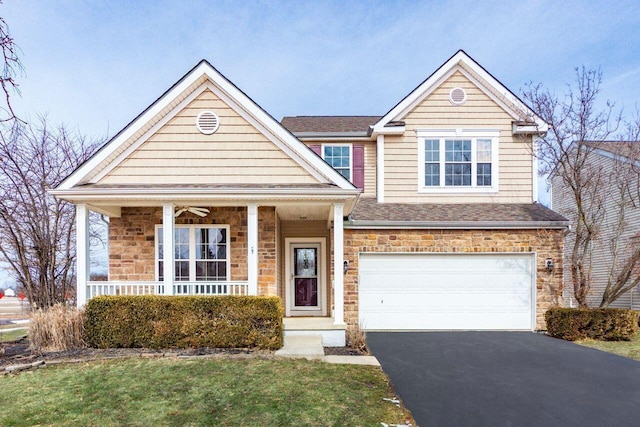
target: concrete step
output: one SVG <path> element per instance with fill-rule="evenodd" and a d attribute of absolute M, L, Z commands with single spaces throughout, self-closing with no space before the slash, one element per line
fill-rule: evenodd
<path fill-rule="evenodd" d="M 322 335 L 322 345 L 332 347 L 340 347 L 345 345 L 345 334 L 346 324 L 336 325 L 333 318 L 327 317 L 286 317 L 283 319 L 284 325 L 284 337 L 299 336 Z"/>
<path fill-rule="evenodd" d="M 275 352 L 276 356 L 296 357 L 317 358 L 324 358 L 324 351 L 322 343 L 322 336 L 319 334 L 313 334 L 311 335 L 284 335 L 284 346 Z"/>

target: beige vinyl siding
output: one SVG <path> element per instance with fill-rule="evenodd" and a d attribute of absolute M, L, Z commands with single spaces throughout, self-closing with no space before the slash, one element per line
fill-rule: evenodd
<path fill-rule="evenodd" d="M 206 77 L 202 76 L 185 90 L 180 94 L 146 123 L 133 135 L 113 153 L 100 163 L 101 164 L 88 174 L 86 178 L 82 183 L 91 182 L 94 177 L 99 174 L 113 161 L 153 127 L 155 125 L 174 109 L 176 108 L 187 98 L 206 82 Z"/>
<path fill-rule="evenodd" d="M 603 293 L 607 285 L 610 268 L 613 262 L 611 243 L 619 218 L 619 190 L 612 184 L 601 191 L 611 196 L 605 198 L 604 210 L 605 214 L 600 234 L 594 244 L 591 258 L 592 276 L 590 294 L 587 299 L 589 306 L 596 307 L 600 305 Z M 560 178 L 554 177 L 552 181 L 552 208 L 567 218 L 572 222 L 572 227 L 575 220 L 575 203 L 571 192 L 563 188 Z M 576 305 L 571 278 L 570 264 L 570 258 L 575 238 L 573 233 L 569 233 L 565 240 L 564 290 L 563 295 L 563 301 L 566 306 Z M 628 207 L 625 213 L 625 219 L 628 224 L 626 231 L 618 241 L 623 245 L 633 236 L 637 234 L 640 227 L 640 209 Z M 610 307 L 640 309 L 640 296 L 635 288 L 618 298 Z M 621 172 L 616 169 L 614 160 L 594 153 L 590 163 L 597 168 L 602 168 L 605 178 Z"/>
<path fill-rule="evenodd" d="M 286 286 L 290 285 L 289 278 L 285 277 L 285 263 L 286 255 L 289 249 L 284 241 L 288 238 L 325 238 L 326 240 L 324 259 L 325 265 L 326 290 L 327 294 L 325 299 L 327 306 L 327 314 L 331 313 L 333 297 L 331 287 L 332 280 L 331 271 L 332 260 L 331 255 L 332 243 L 330 229 L 327 229 L 327 221 L 280 221 L 280 245 L 278 250 L 281 255 L 282 261 L 279 268 L 279 275 L 285 280 L 281 280 L 279 288 L 280 295 L 283 300 L 283 303 L 286 307 Z"/>
<path fill-rule="evenodd" d="M 364 191 L 362 195 L 365 197 L 376 197 L 376 185 L 377 187 L 376 174 L 377 163 L 376 154 L 377 147 L 376 142 L 368 142 L 364 144 Z"/>
<path fill-rule="evenodd" d="M 228 106 L 211 91 L 206 90 L 153 135 L 109 174 L 100 180 L 99 184 L 149 184 L 160 183 L 183 184 L 224 184 L 313 183 L 318 182 L 248 122 L 239 114 Z M 195 123 L 197 115 L 204 110 L 212 110 L 219 116 L 220 126 L 217 132 L 211 135 L 204 135 L 197 130 Z"/>
<path fill-rule="evenodd" d="M 406 131 L 402 136 L 385 136 L 385 202 L 473 203 L 478 202 L 511 203 L 530 203 L 532 199 L 532 160 L 530 148 L 531 138 L 526 139 L 512 136 L 512 118 L 507 112 L 460 72 L 456 72 L 404 117 Z M 475 193 L 471 190 L 465 193 L 418 193 L 418 188 L 422 178 L 418 176 L 418 143 L 416 133 L 420 129 L 499 129 L 499 172 L 498 193 Z M 449 100 L 449 91 L 455 87 L 463 87 L 467 93 L 467 100 L 464 105 L 458 106 L 452 105 Z"/>

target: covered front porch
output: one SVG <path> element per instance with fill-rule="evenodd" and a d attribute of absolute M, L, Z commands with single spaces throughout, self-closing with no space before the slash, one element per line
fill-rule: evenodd
<path fill-rule="evenodd" d="M 186 200 L 157 203 L 150 201 L 121 203 L 115 206 L 96 201 L 76 204 L 77 238 L 77 305 L 82 306 L 91 298 L 101 295 L 276 295 L 282 299 L 287 317 L 296 321 L 285 323 L 285 334 L 299 334 L 307 330 L 326 335 L 330 345 L 344 345 L 343 234 L 344 200 L 319 200 L 286 200 L 237 203 L 206 200 Z M 107 281 L 90 281 L 89 211 L 94 211 L 109 216 L 109 264 Z"/>

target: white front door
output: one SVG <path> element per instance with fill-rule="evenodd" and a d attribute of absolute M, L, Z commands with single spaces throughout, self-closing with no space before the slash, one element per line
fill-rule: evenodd
<path fill-rule="evenodd" d="M 326 309 L 323 252 L 324 246 L 320 241 L 293 241 L 288 244 L 289 248 L 286 274 L 288 278 L 287 291 L 287 316 L 325 316 Z"/>

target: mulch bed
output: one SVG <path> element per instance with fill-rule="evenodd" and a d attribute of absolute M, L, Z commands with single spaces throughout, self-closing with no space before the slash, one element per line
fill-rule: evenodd
<path fill-rule="evenodd" d="M 39 361 L 74 361 L 134 357 L 156 357 L 169 356 L 176 357 L 219 356 L 272 357 L 274 351 L 250 349 L 196 348 L 198 349 L 171 349 L 159 350 L 155 349 L 125 348 L 105 349 L 87 348 L 63 351 L 35 353 L 30 350 L 28 337 L 14 341 L 0 344 L 0 367 L 31 363 Z M 357 349 L 349 347 L 325 347 L 325 355 L 357 356 L 368 354 Z"/>

